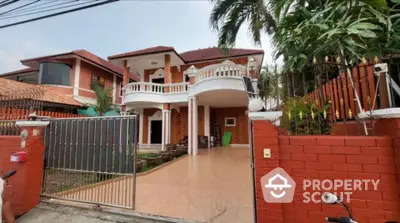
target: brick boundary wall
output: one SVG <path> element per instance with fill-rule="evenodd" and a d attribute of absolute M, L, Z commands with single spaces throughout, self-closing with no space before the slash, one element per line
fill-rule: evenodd
<path fill-rule="evenodd" d="M 42 131 L 44 127 L 21 127 L 21 131 L 26 129 L 28 133 L 25 143 L 25 147 L 21 148 L 22 137 L 18 136 L 0 136 L 0 170 L 3 174 L 11 170 L 18 170 L 15 175 L 8 179 L 8 185 L 4 195 L 11 201 L 14 214 L 18 216 L 22 215 L 28 212 L 38 204 L 39 204 L 43 175 L 43 155 L 44 149 Z M 27 152 L 27 161 L 24 163 L 14 163 L 10 162 L 11 155 L 16 152 L 20 152 L 22 151 Z M 36 130 L 34 134 L 34 129 Z"/>
<path fill-rule="evenodd" d="M 303 203 L 303 179 L 367 179 L 380 180 L 377 192 L 370 188 L 365 191 L 353 191 L 350 204 L 354 216 L 358 222 L 382 223 L 386 220 L 400 220 L 400 205 L 397 160 L 397 155 L 394 149 L 400 142 L 394 135 L 400 135 L 400 122 L 387 121 L 381 131 L 382 135 L 392 135 L 388 136 L 287 136 L 275 126 L 271 122 L 263 120 L 253 121 L 254 153 L 256 182 L 256 199 L 258 223 L 292 222 L 325 222 L 325 217 L 347 216 L 347 213 L 343 207 L 336 205 L 332 205 L 309 203 Z M 282 167 L 296 182 L 296 188 L 293 202 L 288 204 L 273 204 L 264 202 L 261 186 L 260 178 L 276 167 Z M 270 159 L 264 159 L 263 154 L 263 148 L 270 148 L 272 155 Z"/>

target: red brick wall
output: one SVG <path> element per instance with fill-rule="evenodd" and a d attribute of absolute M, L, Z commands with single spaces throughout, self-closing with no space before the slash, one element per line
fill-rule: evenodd
<path fill-rule="evenodd" d="M 189 67 L 193 65 L 198 69 L 202 68 L 206 66 L 214 64 L 221 63 L 228 59 L 227 57 L 227 59 L 211 61 L 193 64 L 184 65 L 180 67 L 180 72 L 179 69 L 175 66 L 171 67 L 172 83 L 179 83 L 184 82 L 183 77 L 183 72 L 187 70 Z M 162 67 L 154 69 L 149 69 L 144 71 L 144 77 L 143 81 L 145 82 L 149 82 L 149 76 L 153 74 L 157 70 L 161 68 L 162 69 L 164 68 Z M 229 59 L 233 62 L 237 64 L 246 65 L 247 63 L 247 57 L 243 57 L 241 58 Z"/>
<path fill-rule="evenodd" d="M 254 121 L 254 142 L 257 210 L 258 222 L 324 222 L 325 217 L 347 216 L 344 208 L 336 205 L 330 205 L 310 203 L 306 204 L 302 202 L 303 189 L 302 184 L 304 179 L 367 179 L 380 180 L 377 192 L 371 188 L 367 191 L 353 191 L 350 203 L 354 216 L 358 222 L 383 222 L 387 220 L 399 220 L 400 209 L 399 188 L 396 165 L 396 156 L 393 156 L 394 151 L 391 137 L 385 136 L 290 136 L 278 135 L 278 129 L 267 121 Z M 282 167 L 296 182 L 296 190 L 293 202 L 288 204 L 271 204 L 264 201 L 261 187 L 260 178 L 276 167 Z M 270 148 L 273 156 L 269 159 L 263 158 L 263 148 Z"/>
<path fill-rule="evenodd" d="M 26 148 L 21 149 L 21 136 L 0 136 L 0 143 L 2 147 L 0 150 L 0 170 L 4 173 L 14 169 L 18 171 L 13 177 L 9 178 L 8 183 L 9 187 L 6 187 L 5 196 L 11 201 L 14 214 L 21 215 L 26 213 L 36 206 L 39 202 L 42 183 L 43 165 L 43 154 L 44 148 L 41 133 L 37 136 L 32 136 L 32 128 L 27 128 L 29 136 L 26 140 Z M 10 163 L 11 153 L 23 151 L 27 152 L 27 162 L 23 163 Z"/>
<path fill-rule="evenodd" d="M 179 112 L 175 109 L 171 109 L 171 143 L 176 144 L 186 136 L 188 136 L 188 107 L 181 107 Z M 143 144 L 148 144 L 148 118 L 154 114 L 158 109 L 144 109 L 143 122 Z M 198 106 L 198 135 L 204 135 L 204 106 Z"/>
<path fill-rule="evenodd" d="M 91 82 L 92 74 L 105 78 L 105 86 L 106 90 L 108 88 L 112 89 L 113 87 L 113 74 L 106 71 L 83 61 L 81 61 L 80 76 L 79 88 L 81 88 L 79 91 L 79 95 L 84 97 L 95 98 L 95 93 L 91 90 L 90 86 Z M 121 77 L 117 77 L 117 81 L 116 100 L 117 98 L 120 103 L 119 92 L 120 87 L 119 84 L 122 80 L 122 78 Z"/>

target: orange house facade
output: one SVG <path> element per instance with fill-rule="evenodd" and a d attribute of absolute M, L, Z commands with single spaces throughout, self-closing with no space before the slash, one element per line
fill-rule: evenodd
<path fill-rule="evenodd" d="M 250 76 L 256 82 L 258 71 L 260 70 L 264 54 L 263 50 L 245 49 L 232 49 L 226 55 L 217 48 L 208 48 L 179 53 L 172 47 L 160 46 L 107 57 L 111 63 L 124 68 L 124 90 L 122 103 L 126 111 L 134 111 L 140 114 L 139 131 L 139 144 L 143 147 L 158 147 L 164 150 L 167 144 L 176 144 L 185 139 L 188 143 L 188 154 L 197 155 L 202 139 L 208 139 L 206 148 L 212 144 L 219 144 L 224 134 L 231 135 L 230 142 L 232 146 L 249 145 L 247 108 L 248 102 L 248 95 L 244 88 L 242 76 Z M 127 83 L 130 72 L 140 77 L 140 82 Z"/>

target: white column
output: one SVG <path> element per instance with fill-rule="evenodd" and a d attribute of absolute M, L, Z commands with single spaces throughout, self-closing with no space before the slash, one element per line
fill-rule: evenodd
<path fill-rule="evenodd" d="M 165 120 L 165 144 L 170 144 L 171 140 L 170 139 L 171 135 L 170 130 L 171 132 L 171 111 L 169 110 L 163 110 L 162 113 L 163 111 L 163 116 Z"/>
<path fill-rule="evenodd" d="M 168 138 L 168 144 L 172 143 L 171 142 L 171 114 L 172 114 L 171 110 L 168 110 L 167 114 L 168 118 L 168 125 L 167 129 L 168 135 L 167 140 Z"/>
<path fill-rule="evenodd" d="M 205 105 L 204 108 L 204 132 L 206 137 L 207 135 L 208 141 L 208 148 L 210 148 L 210 107 L 209 105 Z"/>
<path fill-rule="evenodd" d="M 188 104 L 188 154 L 191 155 L 192 151 L 192 123 L 191 125 L 192 121 L 192 99 L 190 96 Z"/>
<path fill-rule="evenodd" d="M 165 118 L 166 116 L 164 110 L 162 110 L 162 135 L 161 148 L 163 152 L 165 149 L 165 143 L 166 145 L 165 140 L 166 140 L 165 133 L 165 128 L 166 118 Z"/>
<path fill-rule="evenodd" d="M 116 76 L 117 75 L 113 75 L 113 96 L 112 101 L 114 105 L 116 102 L 116 93 L 117 85 L 116 81 L 117 83 Z"/>
<path fill-rule="evenodd" d="M 193 155 L 197 155 L 198 153 L 198 109 L 197 98 L 195 97 L 193 97 Z"/>
<path fill-rule="evenodd" d="M 139 111 L 140 116 L 138 117 L 140 117 L 139 122 L 139 145 L 142 145 L 143 143 L 143 117 L 144 113 L 143 109 L 139 109 L 142 111 Z M 148 128 L 151 128 L 149 125 Z M 149 139 L 148 139 L 149 141 L 151 140 Z"/>
<path fill-rule="evenodd" d="M 79 91 L 80 75 L 80 67 L 81 61 L 80 59 L 76 59 L 75 69 L 74 74 L 74 84 L 73 95 L 77 96 L 79 95 Z"/>

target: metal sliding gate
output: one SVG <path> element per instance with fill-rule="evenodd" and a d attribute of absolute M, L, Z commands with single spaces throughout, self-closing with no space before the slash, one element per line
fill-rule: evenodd
<path fill-rule="evenodd" d="M 95 204 L 129 208 L 135 209 L 135 199 L 136 157 L 138 137 L 138 116 L 119 116 L 117 117 L 109 117 L 52 119 L 46 130 L 45 137 L 44 177 L 42 191 L 43 196 Z"/>

